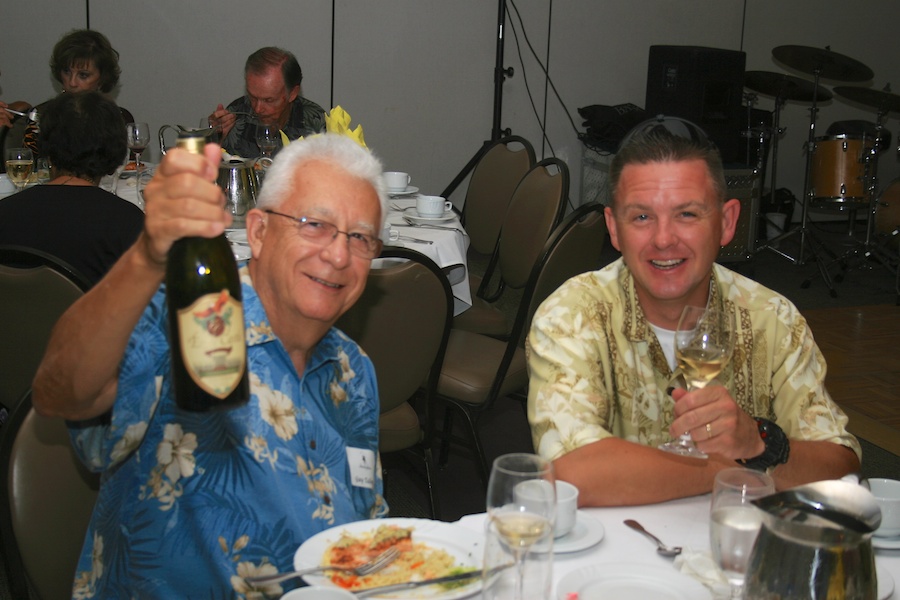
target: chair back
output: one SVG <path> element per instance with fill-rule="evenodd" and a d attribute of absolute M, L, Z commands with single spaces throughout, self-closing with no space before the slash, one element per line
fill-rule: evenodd
<path fill-rule="evenodd" d="M 463 207 L 462 222 L 469 236 L 471 248 L 481 254 L 491 254 L 494 250 L 508 205 L 519 182 L 536 161 L 532 145 L 524 138 L 517 136 L 508 136 L 495 141 L 479 160 L 471 175 Z"/>
<path fill-rule="evenodd" d="M 488 267 L 478 293 L 482 297 L 487 297 L 487 290 L 495 268 L 499 269 L 500 279 L 499 288 L 507 285 L 518 290 L 525 286 L 546 241 L 562 218 L 568 197 L 569 185 L 569 172 L 565 162 L 556 158 L 549 158 L 536 163 L 524 176 L 516 188 L 506 213 L 495 253 Z"/>
<path fill-rule="evenodd" d="M 64 311 L 90 287 L 89 282 L 72 267 L 63 261 L 40 251 L 14 246 L 0 246 L 0 329 L 3 333 L 0 339 L 0 397 L 0 403 L 11 410 L 31 386 L 31 382 L 44 353 L 52 328 Z"/>
<path fill-rule="evenodd" d="M 381 414 L 388 412 L 411 399 L 420 387 L 426 384 L 426 392 L 432 396 L 439 376 L 453 315 L 453 297 L 447 277 L 430 258 L 414 250 L 388 246 L 379 257 L 385 261 L 384 267 L 370 269 L 365 290 L 359 299 L 337 322 L 336 326 L 359 344 L 372 360 L 377 375 Z M 426 435 L 430 434 L 430 425 L 426 423 Z"/>
<path fill-rule="evenodd" d="M 14 598 L 28 598 L 28 587 L 42 600 L 70 599 L 77 563 L 84 541 L 99 487 L 99 476 L 88 471 L 74 453 L 65 423 L 62 419 L 45 418 L 36 414 L 31 405 L 31 399 L 29 391 L 20 401 L 2 430 L 3 434 L 0 438 L 0 478 L 6 489 L 0 500 L 0 531 L 9 578 L 10 590 Z"/>
<path fill-rule="evenodd" d="M 582 273 L 596 270 L 601 267 L 601 257 L 608 234 L 604 214 L 604 205 L 600 203 L 590 203 L 579 208 L 568 216 L 556 229 L 545 246 L 537 263 L 525 294 L 529 299 L 520 331 L 519 341 L 523 342 L 535 312 L 542 302 L 567 280 Z"/>

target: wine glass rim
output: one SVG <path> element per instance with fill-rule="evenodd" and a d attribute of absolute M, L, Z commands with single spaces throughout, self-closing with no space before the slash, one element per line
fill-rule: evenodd
<path fill-rule="evenodd" d="M 536 454 L 528 453 L 510 453 L 499 456 L 495 459 L 493 465 L 493 469 L 510 474 L 545 474 L 543 473 L 553 474 L 552 463 L 548 460 Z"/>

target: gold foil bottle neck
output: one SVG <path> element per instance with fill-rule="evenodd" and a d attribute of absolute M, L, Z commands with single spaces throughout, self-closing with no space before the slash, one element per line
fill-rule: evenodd
<path fill-rule="evenodd" d="M 182 148 L 190 152 L 197 154 L 203 154 L 206 141 L 206 137 L 200 133 L 196 132 L 179 132 L 176 144 L 178 148 Z"/>

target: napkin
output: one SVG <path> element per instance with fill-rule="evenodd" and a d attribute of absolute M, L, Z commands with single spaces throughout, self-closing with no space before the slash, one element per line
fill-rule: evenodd
<path fill-rule="evenodd" d="M 341 134 L 349 137 L 365 148 L 366 146 L 364 139 L 362 125 L 357 125 L 356 129 L 350 129 L 351 116 L 339 105 L 333 108 L 329 113 L 325 115 L 326 129 L 328 132 Z"/>
<path fill-rule="evenodd" d="M 351 116 L 339 105 L 332 108 L 330 112 L 325 114 L 326 132 L 335 133 L 345 135 L 351 138 L 364 148 L 367 148 L 364 139 L 363 130 L 361 125 L 357 125 L 356 129 L 350 129 Z M 283 146 L 289 145 L 290 141 L 284 132 L 280 131 L 281 138 Z"/>
<path fill-rule="evenodd" d="M 729 584 L 726 577 L 714 561 L 709 552 L 696 552 L 685 549 L 681 554 L 675 557 L 674 564 L 676 569 L 700 582 L 710 590 L 716 600 L 725 600 L 731 597 Z"/>

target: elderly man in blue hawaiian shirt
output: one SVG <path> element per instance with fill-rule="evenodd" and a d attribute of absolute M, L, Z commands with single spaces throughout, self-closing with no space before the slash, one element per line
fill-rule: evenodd
<path fill-rule="evenodd" d="M 220 148 L 209 145 L 204 157 L 177 149 L 167 153 L 146 190 L 146 221 L 140 237 L 97 286 L 60 319 L 34 385 L 34 405 L 40 413 L 68 418 L 74 446 L 88 467 L 102 473 L 102 485 L 76 573 L 73 598 L 245 598 L 281 595 L 281 584 L 253 588 L 246 577 L 290 570 L 295 549 L 313 534 L 339 524 L 386 515 L 378 458 L 378 395 L 373 366 L 357 345 L 332 325 L 361 295 L 373 257 L 378 255 L 386 197 L 380 180 L 381 164 L 370 152 L 344 136 L 325 134 L 290 144 L 272 166 L 257 207 L 247 215 L 247 233 L 253 256 L 241 269 L 251 394 L 249 403 L 228 411 L 190 414 L 174 403 L 163 279 L 169 247 L 182 236 L 219 236 L 230 223 L 219 188 L 214 184 Z"/>

